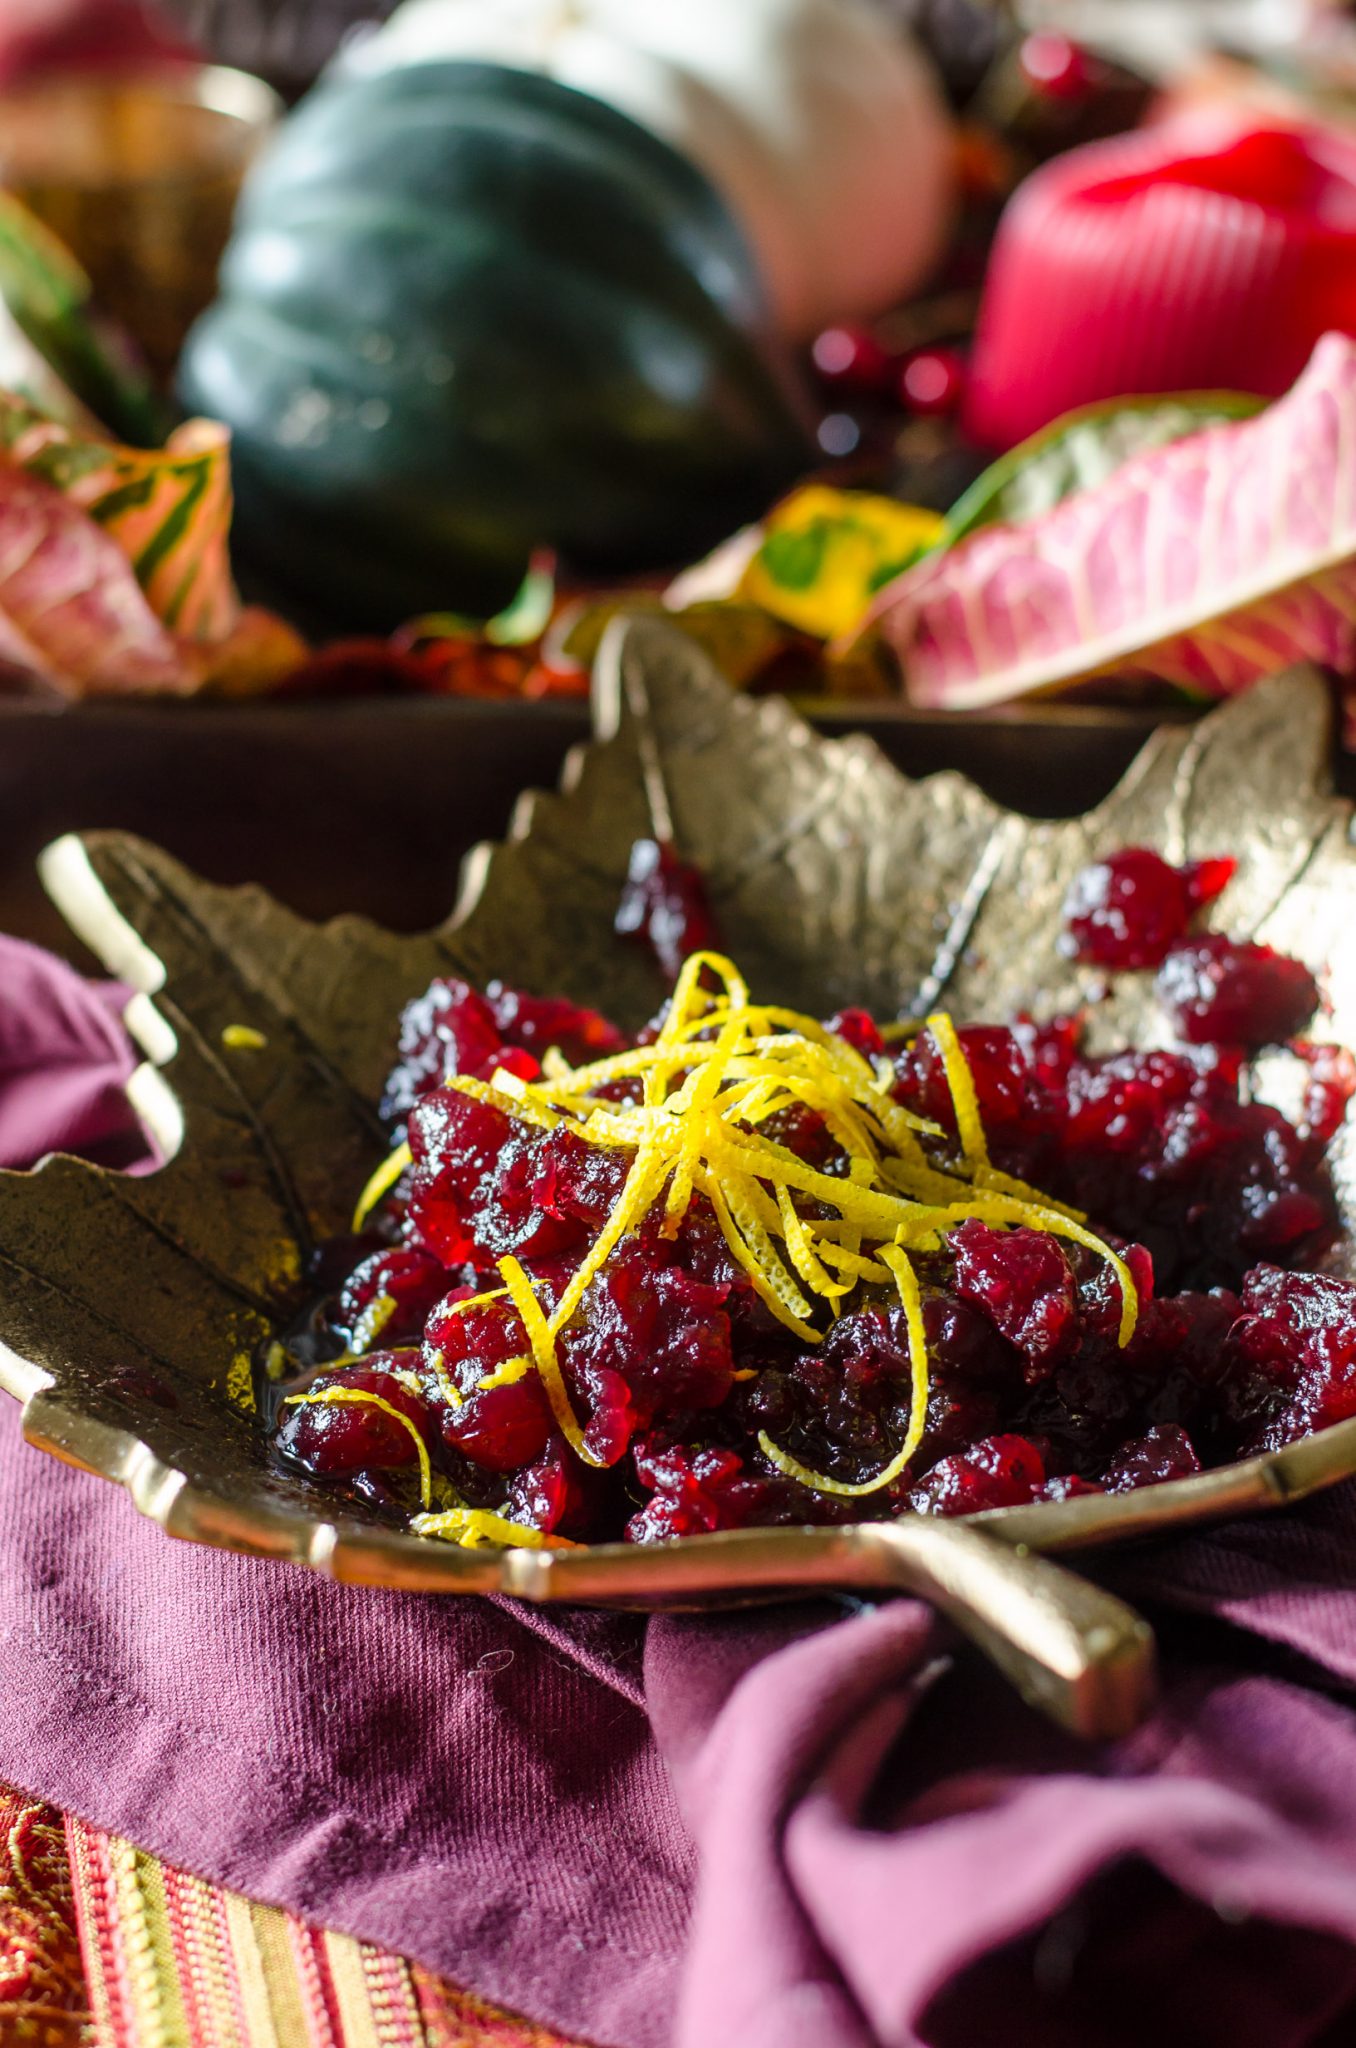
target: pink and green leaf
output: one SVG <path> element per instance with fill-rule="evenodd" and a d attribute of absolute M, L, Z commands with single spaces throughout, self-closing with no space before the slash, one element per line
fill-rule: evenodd
<path fill-rule="evenodd" d="M 179 641 L 155 615 L 117 543 L 47 480 L 15 465 L 0 471 L 0 670 L 70 697 L 104 693 L 185 693 L 200 687 L 204 665 L 198 651 Z"/>
<path fill-rule="evenodd" d="M 231 500 L 228 433 L 213 421 L 190 421 L 160 451 L 144 451 L 99 441 L 45 417 L 13 394 L 0 393 L 0 675 L 72 697 L 100 694 L 188 694 L 210 687 L 238 694 L 272 687 L 306 658 L 305 643 L 282 620 L 259 610 L 242 610 L 231 578 L 228 545 Z"/>
<path fill-rule="evenodd" d="M 975 708 L 1109 674 L 1165 681 L 1204 697 L 1225 696 L 1303 659 L 1344 667 L 1356 643 L 1356 343 L 1334 333 L 1324 338 L 1294 390 L 1256 417 L 1217 424 L 1130 458 L 1106 480 L 1019 524 L 987 524 L 904 573 L 881 593 L 866 622 L 896 652 L 913 700 L 928 707 Z"/>

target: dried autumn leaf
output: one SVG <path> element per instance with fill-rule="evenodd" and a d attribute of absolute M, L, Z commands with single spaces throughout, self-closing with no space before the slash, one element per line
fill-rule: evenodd
<path fill-rule="evenodd" d="M 48 884 L 77 931 L 139 992 L 128 1019 L 157 1068 L 139 1084 L 170 1163 L 139 1180 L 59 1157 L 32 1174 L 0 1173 L 0 1382 L 25 1401 L 29 1438 L 128 1485 L 139 1505 L 176 1534 L 311 1562 L 343 1576 L 404 1586 L 486 1589 L 503 1585 L 501 1561 L 380 1527 L 267 1464 L 258 1430 L 241 1404 L 242 1360 L 297 1300 L 310 1248 L 346 1225 L 354 1193 L 386 1149 L 375 1111 L 402 1004 L 438 972 L 511 982 L 597 1004 L 633 1026 L 651 1014 L 663 989 L 650 962 L 611 933 L 632 840 L 648 828 L 634 706 L 641 701 L 683 852 L 706 869 L 726 939 L 760 992 L 821 1014 L 853 1001 L 886 1015 L 943 1001 L 961 1017 L 1066 1009 L 1089 995 L 1089 975 L 1055 950 L 1065 889 L 1090 855 L 1129 842 L 1154 843 L 1174 859 L 1233 851 L 1240 866 L 1216 912 L 1220 924 L 1273 941 L 1328 972 L 1332 1035 L 1356 1045 L 1356 862 L 1348 808 L 1329 795 L 1330 711 L 1321 679 L 1301 672 L 1259 689 L 1192 729 L 1161 730 L 1116 793 L 1085 817 L 1044 825 L 1004 811 L 957 775 L 907 782 L 867 740 L 823 741 L 780 700 L 737 697 L 685 637 L 646 618 L 614 628 L 599 664 L 599 740 L 577 759 L 561 792 L 524 801 L 508 842 L 472 858 L 458 911 L 435 933 L 403 938 L 354 919 L 310 926 L 258 891 L 210 887 L 153 847 L 114 833 L 61 842 L 46 861 Z M 1254 1463 L 1163 1488 L 1003 1512 L 1001 1526 L 1040 1546 L 1097 1541 L 1173 1517 L 1253 1504 L 1356 1459 L 1356 1423 Z M 1152 1042 L 1167 1033 L 1148 977 L 1123 977 L 1096 1017 L 1100 1038 Z M 582 1548 L 551 1565 L 559 1590 L 596 1598 L 666 1564 Z M 1349 1247 L 1356 1229 L 1356 1165 L 1349 1146 L 1336 1163 Z M 739 1535 L 698 1539 L 724 1557 Z M 795 1548 L 798 1531 L 756 1537 Z"/>
<path fill-rule="evenodd" d="M 1102 485 L 1076 494 L 1027 524 L 985 526 L 950 551 L 923 561 L 883 591 L 866 624 L 894 649 L 912 699 L 928 707 L 973 708 L 1107 674 L 1166 681 L 1199 696 L 1225 696 L 1303 659 L 1341 668 L 1350 664 L 1356 615 L 1356 342 L 1332 333 L 1323 339 L 1294 390 L 1256 418 L 1215 426 L 1130 460 Z"/>

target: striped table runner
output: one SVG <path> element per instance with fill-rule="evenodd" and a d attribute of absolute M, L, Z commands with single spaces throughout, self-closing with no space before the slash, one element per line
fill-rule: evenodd
<path fill-rule="evenodd" d="M 506 2014 L 403 1960 L 346 1936 L 310 1928 L 280 1909 L 262 1906 L 186 1874 L 127 1844 L 0 1785 L 0 2044 L 32 2044 L 32 2048 L 579 2048 L 548 2031 Z"/>

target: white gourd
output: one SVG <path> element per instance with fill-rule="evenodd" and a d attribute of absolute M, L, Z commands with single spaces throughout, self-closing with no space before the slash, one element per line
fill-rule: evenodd
<path fill-rule="evenodd" d="M 946 114 L 929 63 L 873 0 L 408 0 L 350 61 L 375 70 L 442 59 L 480 60 L 540 71 L 618 108 L 702 167 L 740 221 L 757 257 L 782 331 L 800 340 L 835 322 L 864 318 L 887 308 L 922 280 L 943 242 L 952 195 L 954 149 Z"/>

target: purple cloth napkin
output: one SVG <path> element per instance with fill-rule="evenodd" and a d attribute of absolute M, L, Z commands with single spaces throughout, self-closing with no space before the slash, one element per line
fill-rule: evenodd
<path fill-rule="evenodd" d="M 205 1876 L 398 1950 L 531 2016 L 613 2048 L 968 2048 L 998 2037 L 1026 2048 L 1141 2048 L 1146 2041 L 1206 2048 L 1332 2048 L 1356 2038 L 1356 1487 L 1303 1507 L 1103 1566 L 1159 1624 L 1165 1683 L 1159 1711 L 1129 1742 L 1090 1750 L 1037 1721 L 917 1603 L 846 1615 L 828 1604 L 711 1618 L 543 1617 L 507 1604 L 408 1597 L 336 1586 L 299 1570 L 169 1542 L 118 1491 L 26 1450 L 11 1409 L 0 1410 L 0 1775 Z M 64 1084 L 43 1129 L 39 1015 L 48 1018 L 65 1084 L 90 1048 L 90 1135 L 109 1138 L 107 1077 L 127 1055 L 106 1036 L 107 999 L 27 951 L 0 951 L 0 1157 L 25 1157 L 79 1137 Z"/>
<path fill-rule="evenodd" d="M 76 1150 L 107 1165 L 128 1166 L 145 1153 L 146 1145 L 124 1091 L 136 1062 L 120 1017 L 128 993 L 115 983 L 88 983 L 72 969 L 34 946 L 0 934 L 0 1167 L 28 1167 L 49 1150 Z"/>

